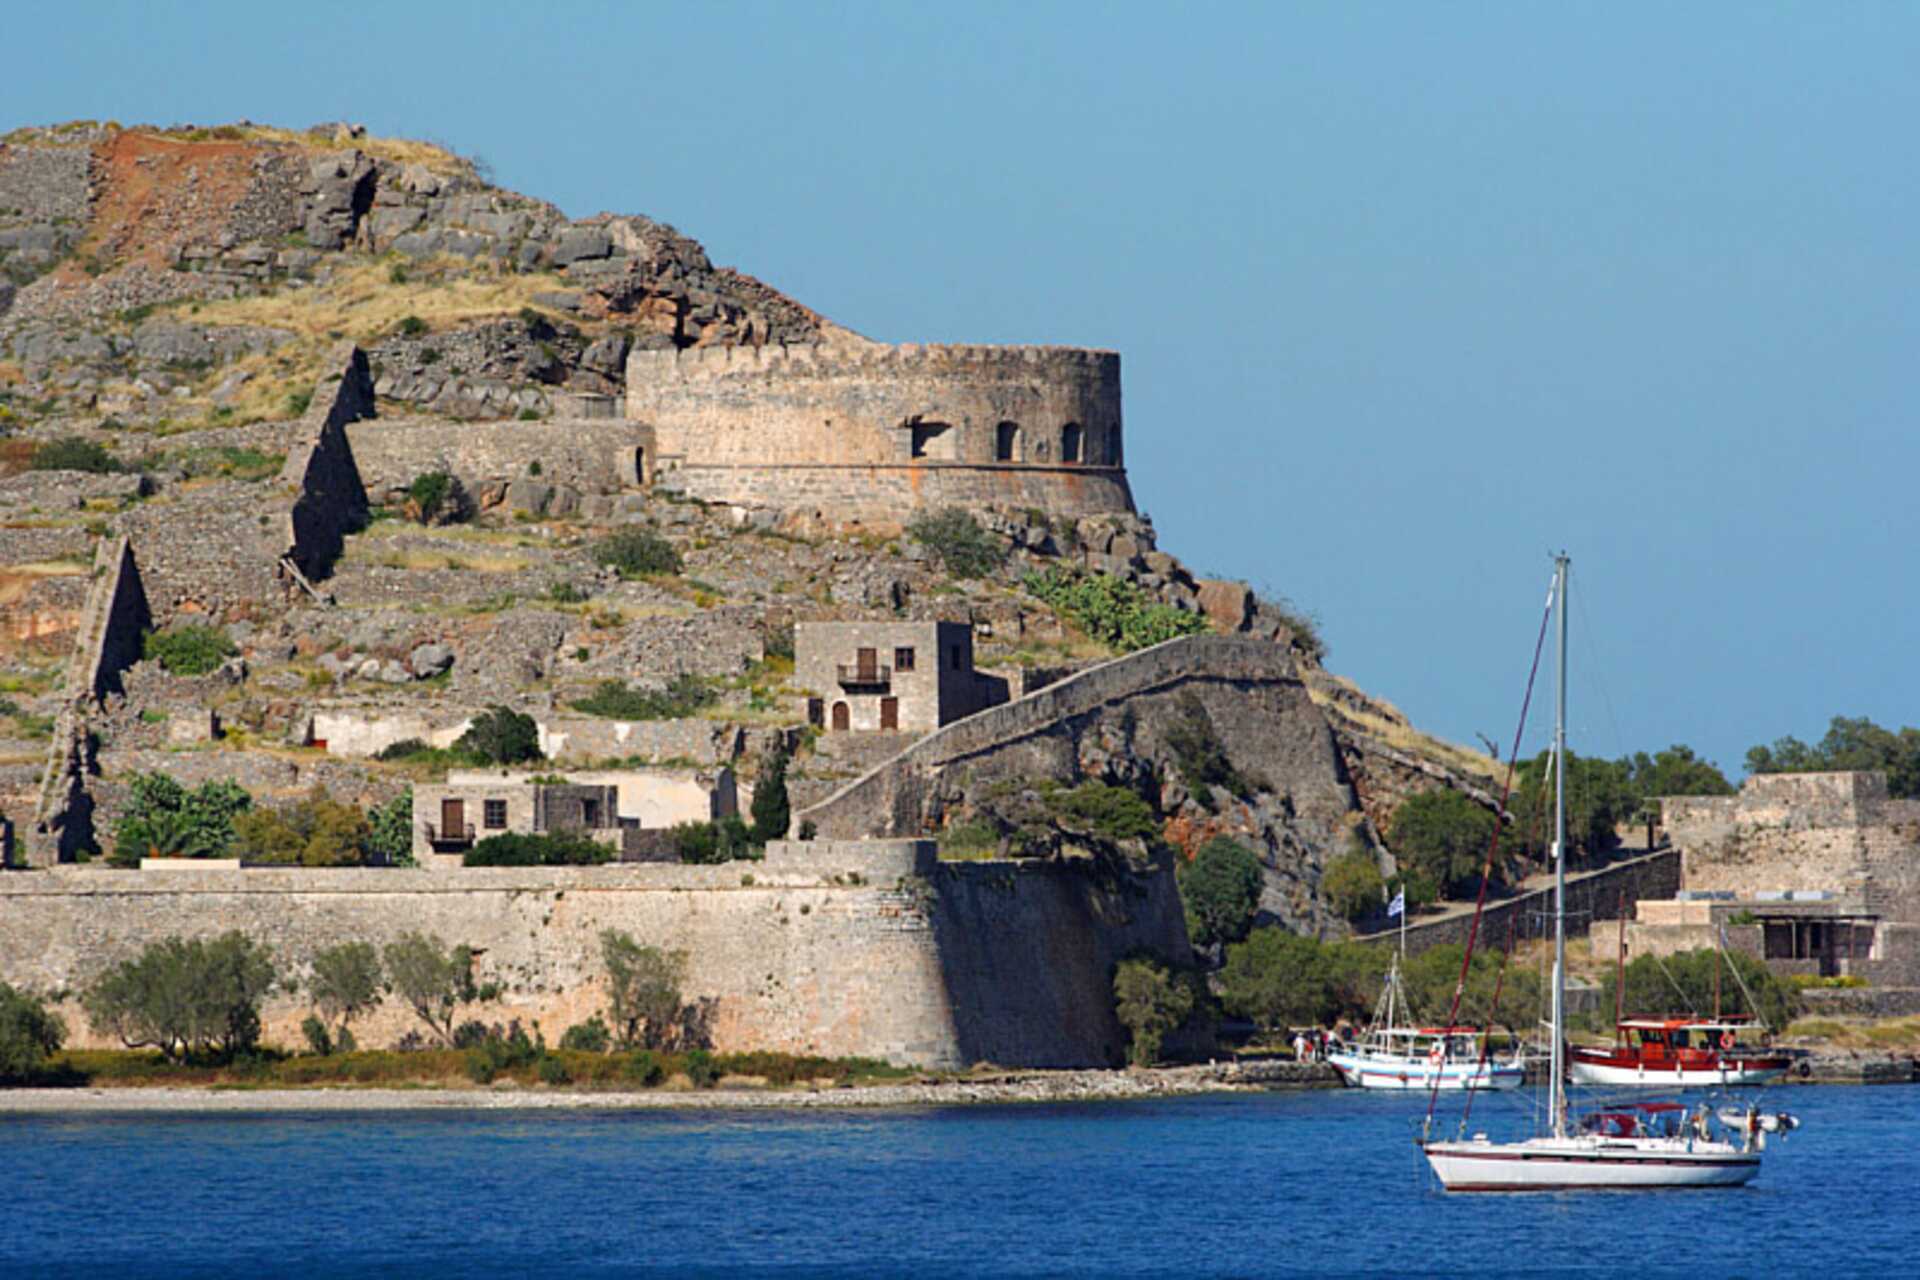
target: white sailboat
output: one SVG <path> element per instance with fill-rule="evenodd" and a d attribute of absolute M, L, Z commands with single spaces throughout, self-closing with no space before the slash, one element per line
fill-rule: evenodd
<path fill-rule="evenodd" d="M 1556 556 L 1552 605 L 1557 617 L 1556 721 L 1554 739 L 1555 813 L 1555 943 L 1551 1009 L 1552 1039 L 1547 1132 L 1519 1141 L 1495 1142 L 1485 1132 L 1450 1141 L 1421 1136 L 1422 1151 L 1446 1191 L 1699 1188 L 1743 1185 L 1759 1172 L 1767 1134 L 1793 1128 L 1798 1122 L 1786 1114 L 1762 1115 L 1755 1108 L 1716 1115 L 1703 1105 L 1690 1112 L 1677 1103 L 1638 1103 L 1595 1109 L 1570 1124 L 1566 1091 L 1565 990 L 1565 786 L 1568 557 Z"/>
<path fill-rule="evenodd" d="M 1477 1028 L 1466 1026 L 1438 1026 L 1402 1025 L 1399 1019 L 1403 1013 L 1411 1020 L 1412 1010 L 1400 978 L 1400 961 L 1405 945 L 1396 955 L 1370 1025 L 1351 1048 L 1329 1051 L 1326 1059 L 1347 1087 L 1401 1091 L 1509 1090 L 1524 1084 L 1525 1067 L 1518 1058 L 1498 1061 L 1481 1057 Z"/>

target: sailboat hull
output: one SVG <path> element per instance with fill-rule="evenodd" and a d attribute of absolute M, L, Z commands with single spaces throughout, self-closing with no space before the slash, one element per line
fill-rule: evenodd
<path fill-rule="evenodd" d="M 1549 1137 L 1514 1143 L 1478 1141 L 1430 1143 L 1423 1146 L 1427 1159 L 1446 1191 L 1495 1191 L 1642 1190 L 1737 1187 L 1751 1180 L 1760 1170 L 1760 1155 L 1717 1142 L 1690 1143 L 1674 1139 L 1605 1140 Z"/>
<path fill-rule="evenodd" d="M 1364 1053 L 1335 1052 L 1328 1054 L 1327 1059 L 1347 1087 L 1399 1091 L 1428 1091 L 1436 1088 L 1443 1091 L 1486 1090 L 1502 1091 L 1519 1088 L 1524 1082 L 1525 1069 L 1517 1064 L 1503 1063 L 1447 1062 L 1435 1068 L 1426 1058 L 1410 1059 Z"/>

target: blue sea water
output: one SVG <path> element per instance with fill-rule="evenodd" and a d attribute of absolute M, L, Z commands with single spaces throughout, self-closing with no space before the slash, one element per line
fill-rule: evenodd
<path fill-rule="evenodd" d="M 1423 1099 L 1327 1091 L 1104 1104 L 812 1112 L 516 1112 L 0 1117 L 0 1276 L 425 1276 L 858 1275 L 957 1276 L 1566 1275 L 1723 1277 L 1909 1273 L 1920 1264 L 1920 1089 L 1837 1087 L 1773 1091 L 1766 1103 L 1801 1113 L 1806 1126 L 1770 1151 L 1761 1177 L 1745 1190 L 1454 1197 L 1438 1192 L 1411 1142 Z M 1511 1096 L 1478 1104 L 1496 1128 Z"/>

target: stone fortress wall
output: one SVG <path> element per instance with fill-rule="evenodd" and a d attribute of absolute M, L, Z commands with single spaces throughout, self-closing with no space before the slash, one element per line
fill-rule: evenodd
<path fill-rule="evenodd" d="M 627 360 L 626 417 L 652 427 L 657 452 L 651 473 L 664 485 L 704 500 L 767 508 L 814 508 L 847 521 L 896 519 L 915 510 L 952 504 L 1030 507 L 1068 517 L 1134 510 L 1124 470 L 1119 359 L 1117 353 L 1070 348 L 857 344 L 713 346 L 674 351 L 635 350 Z"/>
<path fill-rule="evenodd" d="M 706 1011 L 715 1048 L 879 1057 L 906 1064 L 955 1067 L 986 1059 L 1008 1066 L 1078 1066 L 1117 1063 L 1124 1041 L 1110 998 L 1113 965 L 1137 947 L 1186 962 L 1187 938 L 1172 875 L 1165 870 L 1113 887 L 1067 867 L 998 862 L 940 864 L 930 841 L 775 842 L 758 863 L 440 870 L 338 869 L 53 870 L 0 876 L 0 980 L 44 992 L 76 992 L 106 967 L 169 935 L 210 937 L 234 928 L 272 945 L 285 975 L 304 974 L 316 950 L 346 940 L 382 943 L 419 930 L 477 950 L 477 976 L 505 987 L 498 1001 L 465 1009 L 461 1017 L 539 1026 L 549 1043 L 605 1005 L 598 933 L 611 928 L 688 957 L 685 996 Z M 400 1001 L 390 999 L 354 1028 L 363 1045 L 389 1045 L 420 1024 Z M 262 1012 L 269 1042 L 298 1045 L 305 998 L 277 991 Z M 76 1003 L 61 1003 L 76 1045 L 98 1045 Z"/>

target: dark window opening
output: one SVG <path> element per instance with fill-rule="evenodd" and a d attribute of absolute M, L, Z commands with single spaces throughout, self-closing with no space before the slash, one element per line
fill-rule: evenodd
<path fill-rule="evenodd" d="M 961 646 L 955 645 L 950 648 L 950 665 L 953 670 L 958 671 L 963 669 L 963 650 Z"/>
<path fill-rule="evenodd" d="M 807 720 L 810 725 L 823 728 L 825 720 L 825 708 L 823 700 L 818 698 L 808 698 L 807 703 Z"/>
<path fill-rule="evenodd" d="M 1004 421 L 999 423 L 996 429 L 996 447 L 995 456 L 997 461 L 1007 462 L 1016 460 L 1019 437 L 1019 428 L 1017 424 L 1009 421 Z"/>
<path fill-rule="evenodd" d="M 505 800 L 490 799 L 483 801 L 483 823 L 488 830 L 501 830 L 507 827 L 507 804 Z"/>
<path fill-rule="evenodd" d="M 910 454 L 913 459 L 954 460 L 956 435 L 947 423 L 914 421 L 910 425 Z"/>
<path fill-rule="evenodd" d="M 914 670 L 915 662 L 915 650 L 911 647 L 896 647 L 894 651 L 894 667 L 901 672 L 908 672 Z"/>
<path fill-rule="evenodd" d="M 1069 423 L 1063 428 L 1060 458 L 1063 463 L 1077 463 L 1081 461 L 1084 438 L 1084 429 L 1078 423 Z"/>
<path fill-rule="evenodd" d="M 599 800 L 586 798 L 583 802 L 583 825 L 590 829 L 597 828 L 601 825 Z"/>

